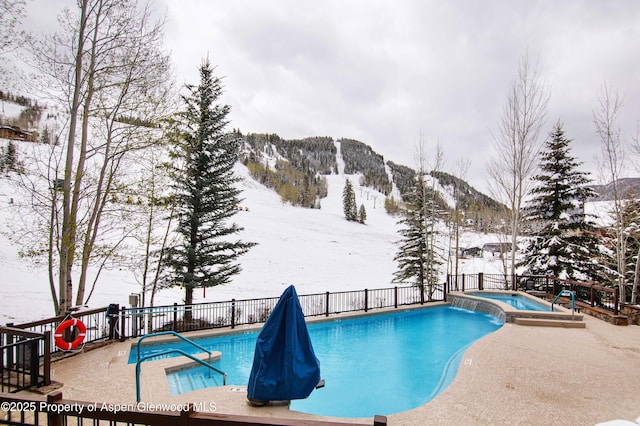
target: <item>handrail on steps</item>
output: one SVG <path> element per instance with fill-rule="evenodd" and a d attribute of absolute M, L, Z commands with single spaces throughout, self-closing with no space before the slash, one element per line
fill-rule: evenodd
<path fill-rule="evenodd" d="M 219 369 L 204 361 L 196 357 L 181 350 L 177 349 L 170 350 L 164 351 L 158 354 L 151 354 L 146 356 L 139 360 L 136 364 L 136 401 L 140 403 L 140 367 L 142 362 L 148 359 L 167 354 L 172 353 L 178 353 L 189 358 L 198 363 L 199 363 L 216 372 L 223 375 L 223 385 L 227 386 L 226 385 L 226 380 L 227 374 Z"/>
<path fill-rule="evenodd" d="M 201 346 L 189 339 L 173 331 L 167 331 L 163 332 L 159 332 L 143 336 L 138 340 L 137 345 L 136 381 L 136 394 L 137 402 L 140 402 L 140 367 L 141 363 L 148 359 L 172 353 L 178 353 L 189 358 L 218 373 L 223 375 L 223 385 L 226 385 L 226 380 L 227 374 L 221 370 L 211 365 L 211 360 L 212 352 Z M 163 351 L 160 353 L 151 354 L 141 358 L 140 352 L 141 343 L 145 338 L 159 336 L 162 335 L 172 335 L 179 338 L 204 352 L 208 353 L 208 363 L 183 351 L 178 349 L 174 349 Z"/>
<path fill-rule="evenodd" d="M 172 335 L 179 338 L 204 352 L 208 352 L 209 356 L 208 362 L 211 363 L 211 357 L 212 353 L 208 350 L 200 345 L 174 331 L 164 331 L 145 335 L 140 338 L 137 343 L 137 361 L 140 362 L 140 352 L 141 342 L 145 339 L 150 337 L 154 337 L 164 335 Z M 158 356 L 159 354 L 154 355 Z"/>
<path fill-rule="evenodd" d="M 553 307 L 557 300 L 562 296 L 570 296 L 571 298 L 571 303 L 572 317 L 573 317 L 575 309 L 575 292 L 569 290 L 563 289 L 558 294 L 554 299 L 551 304 L 551 310 L 553 313 Z"/>

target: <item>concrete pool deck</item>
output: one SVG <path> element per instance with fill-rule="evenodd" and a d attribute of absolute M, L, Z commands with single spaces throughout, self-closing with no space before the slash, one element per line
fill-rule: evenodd
<path fill-rule="evenodd" d="M 389 425 L 416 425 L 420 424 L 447 425 L 589 425 L 616 419 L 632 421 L 640 416 L 640 326 L 615 326 L 585 315 L 586 329 L 553 328 L 524 326 L 507 323 L 501 328 L 477 341 L 465 353 L 453 383 L 441 394 L 429 403 L 412 410 L 387 416 Z M 58 360 L 51 365 L 52 380 L 64 384 L 60 389 L 65 399 L 124 405 L 136 403 L 135 364 L 128 364 L 129 350 L 134 340 L 109 344 L 82 354 Z M 232 386 L 204 389 L 173 397 L 169 393 L 164 369 L 181 361 L 173 359 L 143 363 L 141 371 L 141 396 L 144 403 L 152 404 L 169 402 L 179 404 L 201 402 L 203 408 L 219 413 L 278 418 L 323 418 L 289 410 L 285 407 L 251 407 L 246 402 L 246 386 Z M 364 419 L 338 419 L 362 423 Z M 233 332 L 244 329 L 238 326 Z M 371 313 L 383 313 L 382 309 Z"/>

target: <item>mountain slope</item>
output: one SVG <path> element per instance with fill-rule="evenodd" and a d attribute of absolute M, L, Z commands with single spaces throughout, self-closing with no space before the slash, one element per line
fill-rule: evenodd
<path fill-rule="evenodd" d="M 631 199 L 640 197 L 640 178 L 623 178 L 618 180 L 618 187 L 619 195 L 624 199 Z M 590 185 L 598 195 L 597 199 L 593 201 L 610 201 L 614 200 L 614 190 L 613 183 L 609 183 L 604 185 Z"/>

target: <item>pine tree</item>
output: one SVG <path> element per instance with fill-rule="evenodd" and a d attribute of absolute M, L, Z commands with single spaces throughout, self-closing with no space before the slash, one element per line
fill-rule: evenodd
<path fill-rule="evenodd" d="M 423 175 L 419 174 L 414 189 L 407 195 L 405 215 L 398 223 L 404 227 L 399 231 L 402 237 L 398 253 L 394 259 L 398 264 L 398 269 L 394 274 L 393 282 L 400 283 L 411 282 L 420 288 L 422 299 L 426 293 L 430 300 L 436 285 L 439 272 L 438 268 L 442 263 L 437 254 L 433 252 L 431 243 L 434 236 L 436 219 L 431 215 L 433 199 L 429 195 Z"/>
<path fill-rule="evenodd" d="M 361 224 L 365 224 L 366 218 L 367 218 L 366 211 L 363 203 L 361 205 L 358 212 L 358 220 Z"/>
<path fill-rule="evenodd" d="M 16 148 L 12 141 L 8 141 L 4 155 L 4 168 L 8 171 L 15 171 L 17 168 L 17 157 Z"/>
<path fill-rule="evenodd" d="M 577 170 L 581 164 L 569 153 L 571 140 L 566 137 L 559 121 L 549 136 L 541 153 L 540 173 L 534 177 L 535 185 L 532 199 L 526 210 L 526 222 L 534 231 L 535 236 L 524 250 L 524 260 L 521 264 L 530 274 L 551 274 L 556 277 L 572 279 L 592 279 L 599 275 L 599 268 L 595 260 L 598 254 L 597 243 L 594 236 L 594 224 L 584 213 L 584 202 L 594 195 L 593 190 L 586 186 L 589 182 L 588 173 Z"/>
<path fill-rule="evenodd" d="M 239 143 L 238 139 L 224 133 L 229 106 L 216 104 L 222 92 L 221 80 L 213 75 L 213 69 L 207 59 L 200 67 L 200 82 L 199 86 L 187 85 L 188 95 L 182 97 L 184 108 L 178 115 L 174 125 L 175 145 L 170 152 L 174 161 L 172 174 L 175 190 L 175 212 L 179 241 L 169 252 L 167 258 L 173 284 L 183 286 L 185 290 L 185 305 L 193 303 L 193 288 L 209 287 L 228 283 L 242 268 L 233 262 L 255 244 L 238 241 L 225 241 L 229 237 L 240 232 L 242 228 L 228 221 L 237 211 L 240 191 L 234 186 L 239 180 L 233 173 L 233 167 L 237 160 Z M 191 320 L 189 311 L 185 315 L 185 321 Z"/>
<path fill-rule="evenodd" d="M 343 191 L 343 207 L 345 218 L 349 221 L 357 221 L 357 206 L 355 197 L 355 193 L 352 185 L 349 179 L 347 179 Z"/>

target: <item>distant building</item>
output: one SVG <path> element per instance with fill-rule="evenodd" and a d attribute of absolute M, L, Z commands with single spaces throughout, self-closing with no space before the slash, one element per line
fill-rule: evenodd
<path fill-rule="evenodd" d="M 38 142 L 38 132 L 34 131 L 26 131 L 17 126 L 0 126 L 0 138 L 33 142 Z"/>
<path fill-rule="evenodd" d="M 508 253 L 512 251 L 512 243 L 485 243 L 482 248 L 484 252 L 492 253 L 491 255 Z M 518 248 L 516 245 L 516 251 Z"/>

